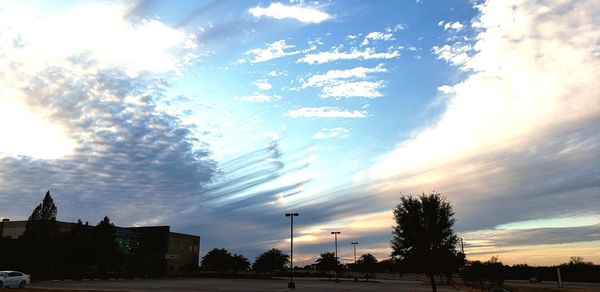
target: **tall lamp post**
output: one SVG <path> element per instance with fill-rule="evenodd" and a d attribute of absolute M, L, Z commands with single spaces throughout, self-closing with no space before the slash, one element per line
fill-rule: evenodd
<path fill-rule="evenodd" d="M 2 218 L 0 222 L 0 240 L 4 239 L 4 232 L 3 234 L 4 226 L 4 222 L 6 222 L 11 221 L 7 218 Z"/>
<path fill-rule="evenodd" d="M 353 244 L 354 256 L 354 271 L 357 267 L 356 266 L 357 261 L 356 258 L 356 244 L 357 246 L 358 242 L 351 242 L 352 246 Z M 358 281 L 358 279 L 356 275 L 355 274 L 354 280 L 357 281 Z"/>
<path fill-rule="evenodd" d="M 290 217 L 291 221 L 290 234 L 291 239 L 290 252 L 291 256 L 290 257 L 290 281 L 288 284 L 288 288 L 295 289 L 295 284 L 293 281 L 293 219 L 295 216 L 299 216 L 299 214 L 297 213 L 286 213 L 285 215 L 286 217 Z"/>
<path fill-rule="evenodd" d="M 353 244 L 354 254 L 354 264 L 356 265 L 357 260 L 356 259 L 356 245 L 359 243 L 357 242 L 351 242 L 352 246 Z"/>
<path fill-rule="evenodd" d="M 338 261 L 337 248 L 337 235 L 341 233 L 342 232 L 336 231 L 334 231 L 330 233 L 333 234 L 335 238 L 335 258 L 337 262 Z M 339 274 L 337 270 L 336 271 L 336 282 L 339 282 Z"/>

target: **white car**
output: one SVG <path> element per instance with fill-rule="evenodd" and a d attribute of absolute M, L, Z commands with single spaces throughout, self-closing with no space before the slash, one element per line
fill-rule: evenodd
<path fill-rule="evenodd" d="M 7 287 L 16 287 L 23 288 L 30 283 L 30 275 L 25 274 L 21 272 L 15 271 L 0 271 L 0 288 Z"/>

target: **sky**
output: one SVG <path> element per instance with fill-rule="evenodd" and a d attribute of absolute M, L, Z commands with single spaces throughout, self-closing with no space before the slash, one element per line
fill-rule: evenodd
<path fill-rule="evenodd" d="M 600 3 L 590 0 L 488 1 L 176 1 L 149 0 L 119 1 L 1 1 L 0 6 L 0 217 L 24 221 L 49 189 L 58 207 L 58 220 L 97 222 L 106 215 L 118 226 L 170 225 L 172 231 L 201 235 L 201 254 L 218 246 L 251 258 L 273 247 L 289 252 L 289 220 L 285 212 L 299 212 L 294 221 L 294 262 L 299 265 L 312 264 L 319 254 L 334 250 L 332 231 L 338 231 L 339 257 L 345 262 L 353 262 L 352 241 L 358 242 L 357 254 L 371 253 L 381 260 L 390 257 L 394 208 L 402 195 L 440 192 L 453 206 L 456 220 L 455 231 L 464 241 L 468 259 L 485 261 L 496 255 L 505 264 L 553 265 L 567 262 L 572 255 L 600 264 L 600 24 Z"/>

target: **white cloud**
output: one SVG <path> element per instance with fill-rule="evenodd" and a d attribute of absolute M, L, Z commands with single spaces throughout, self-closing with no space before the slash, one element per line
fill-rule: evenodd
<path fill-rule="evenodd" d="M 273 87 L 272 86 L 268 81 L 264 79 L 260 79 L 253 82 L 260 90 L 269 90 Z"/>
<path fill-rule="evenodd" d="M 399 23 L 401 24 L 397 24 L 391 27 L 386 28 L 386 32 L 396 32 L 400 31 L 405 30 L 408 28 L 408 25 L 403 23 Z"/>
<path fill-rule="evenodd" d="M 297 61 L 309 64 L 320 64 L 327 63 L 332 61 L 341 60 L 345 60 L 360 59 L 364 60 L 379 59 L 389 59 L 396 58 L 400 56 L 400 52 L 395 49 L 390 50 L 387 52 L 377 52 L 372 48 L 367 48 L 363 51 L 359 51 L 358 49 L 354 49 L 349 52 L 340 52 L 340 48 L 336 48 L 331 51 L 308 54 L 302 58 Z"/>
<path fill-rule="evenodd" d="M 338 137 L 342 137 L 346 136 L 350 133 L 350 129 L 341 127 L 338 127 L 334 128 L 323 128 L 318 132 L 313 135 L 313 139 L 325 139 Z"/>
<path fill-rule="evenodd" d="M 459 31 L 463 29 L 465 27 L 459 22 L 457 21 L 453 23 L 448 23 L 444 24 L 444 30 L 448 30 L 450 29 L 455 31 Z"/>
<path fill-rule="evenodd" d="M 384 81 L 357 81 L 355 82 L 341 82 L 325 86 L 322 90 L 320 96 L 323 98 L 332 97 L 336 98 L 345 97 L 363 97 L 372 98 L 381 97 L 382 95 L 379 90 L 384 86 Z"/>
<path fill-rule="evenodd" d="M 432 49 L 433 53 L 437 56 L 438 59 L 442 59 L 454 65 L 462 65 L 466 63 L 466 62 L 470 60 L 470 55 L 472 51 L 472 46 L 468 44 L 459 43 L 455 43 L 451 45 L 446 44 L 441 47 L 435 46 Z"/>
<path fill-rule="evenodd" d="M 392 33 L 372 32 L 366 35 L 361 44 L 364 46 L 368 45 L 371 42 L 368 40 L 380 40 L 387 41 L 394 40 L 393 35 Z"/>
<path fill-rule="evenodd" d="M 454 88 L 452 86 L 446 85 L 442 85 L 437 88 L 438 91 L 444 94 L 449 94 L 454 93 Z"/>
<path fill-rule="evenodd" d="M 128 9 L 123 6 L 94 3 L 96 4 L 82 5 L 59 14 L 43 17 L 36 17 L 33 11 L 26 12 L 26 10 L 5 12 L 0 20 L 0 26 L 14 29 L 5 31 L 4 40 L 18 31 L 22 47 L 10 49 L 8 57 L 27 65 L 30 73 L 50 65 L 60 65 L 67 64 L 66 60 L 77 56 L 92 61 L 93 67 L 87 70 L 98 70 L 115 67 L 125 68 L 131 77 L 147 71 L 164 73 L 170 71 L 179 72 L 183 66 L 196 57 L 190 50 L 196 48 L 196 41 L 194 36 L 168 26 L 158 20 L 147 19 L 134 25 L 127 19 Z"/>
<path fill-rule="evenodd" d="M 391 178 L 381 185 L 382 189 L 418 192 L 430 189 L 443 190 L 457 208 L 458 222 L 469 226 L 492 227 L 505 223 L 538 219 L 550 216 L 572 216 L 572 214 L 597 213 L 598 199 L 598 178 L 592 175 L 598 171 L 598 166 L 589 165 L 589 160 L 597 160 L 600 137 L 597 131 L 600 114 L 600 102 L 597 83 L 600 78 L 600 59 L 593 55 L 598 52 L 597 37 L 600 32 L 600 21 L 596 15 L 599 7 L 595 1 L 545 1 L 546 8 L 543 12 L 536 2 L 490 1 L 478 7 L 482 14 L 474 21 L 480 25 L 475 44 L 446 45 L 434 51 L 439 57 L 459 66 L 468 73 L 464 80 L 451 86 L 440 86 L 439 90 L 449 94 L 445 110 L 434 123 L 416 131 L 410 138 L 400 142 L 393 150 L 383 155 L 370 170 L 371 177 L 377 179 Z"/>
<path fill-rule="evenodd" d="M 43 106 L 33 106 L 35 99 L 30 91 L 24 90 L 32 80 L 54 84 L 55 89 L 65 82 L 64 78 L 57 80 L 47 79 L 45 72 L 49 68 L 61 68 L 83 79 L 106 70 L 121 70 L 131 77 L 135 77 L 145 73 L 179 73 L 197 56 L 193 53 L 196 46 L 194 36 L 166 25 L 156 19 L 147 19 L 134 23 L 128 19 L 126 6 L 93 3 L 72 8 L 52 14 L 46 14 L 29 7 L 8 4 L 0 10 L 0 55 L 4 57 L 0 65 L 0 136 L 3 141 L 0 145 L 0 155 L 22 155 L 42 159 L 60 158 L 70 154 L 77 146 L 77 139 L 74 139 L 68 125 L 61 124 L 49 117 L 54 110 Z M 32 142 L 40 139 L 47 142 L 42 143 Z M 112 99 L 117 100 L 124 97 L 119 96 Z"/>
<path fill-rule="evenodd" d="M 379 64 L 379 65 L 373 68 L 362 67 L 358 67 L 350 69 L 342 70 L 332 70 L 328 71 L 324 74 L 310 76 L 306 81 L 302 81 L 302 88 L 315 87 L 319 87 L 327 85 L 331 83 L 340 79 L 361 78 L 366 78 L 370 73 L 374 73 L 387 72 L 387 68 L 384 68 L 383 64 Z"/>
<path fill-rule="evenodd" d="M 282 99 L 282 97 L 278 95 L 268 95 L 257 93 L 251 95 L 247 95 L 239 97 L 242 100 L 250 102 L 257 102 L 259 103 L 272 101 Z"/>
<path fill-rule="evenodd" d="M 301 108 L 288 111 L 286 115 L 293 118 L 364 118 L 368 116 L 368 111 L 356 111 L 358 110 L 350 111 L 345 110 L 335 107 L 319 107 L 317 108 Z"/>
<path fill-rule="evenodd" d="M 282 70 L 272 70 L 274 71 L 270 71 L 267 75 L 272 77 L 287 76 L 287 72 Z"/>
<path fill-rule="evenodd" d="M 359 67 L 343 70 L 331 70 L 323 74 L 310 76 L 307 80 L 301 79 L 301 88 L 317 87 L 321 88 L 320 97 L 324 98 L 335 97 L 333 98 L 350 97 L 362 97 L 373 98 L 382 96 L 379 90 L 384 87 L 384 81 L 365 81 L 369 74 L 383 72 L 387 72 L 387 69 L 383 67 L 383 63 L 373 68 Z"/>
<path fill-rule="evenodd" d="M 441 21 L 439 23 L 438 21 L 438 26 L 440 26 L 444 28 L 444 30 L 450 30 L 459 31 L 463 29 L 464 27 L 464 25 L 458 21 L 451 23 L 453 22 L 449 22 Z"/>
<path fill-rule="evenodd" d="M 288 49 L 292 49 L 296 46 L 286 44 L 286 40 L 279 40 L 267 45 L 263 48 L 258 48 L 247 51 L 243 54 L 253 56 L 253 59 L 249 62 L 255 63 L 268 61 L 274 59 L 298 54 L 302 52 L 298 50 L 294 51 L 285 51 Z"/>
<path fill-rule="evenodd" d="M 332 16 L 313 7 L 293 6 L 289 6 L 279 3 L 272 3 L 267 7 L 257 6 L 248 10 L 250 14 L 257 18 L 264 16 L 279 19 L 291 18 L 302 22 L 319 24 L 318 23 L 334 18 Z"/>

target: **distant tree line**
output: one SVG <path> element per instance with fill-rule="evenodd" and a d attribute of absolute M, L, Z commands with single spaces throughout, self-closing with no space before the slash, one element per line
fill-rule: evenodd
<path fill-rule="evenodd" d="M 558 281 L 558 274 L 557 269 L 560 269 L 562 281 L 567 282 L 600 282 L 600 265 L 596 265 L 591 262 L 584 262 L 582 257 L 572 257 L 569 262 L 554 266 L 530 266 L 526 264 L 519 264 L 510 266 L 502 264 L 497 257 L 493 257 L 489 260 L 484 262 L 478 261 L 473 261 L 468 264 L 464 271 L 464 279 L 479 286 L 488 286 L 501 285 L 505 279 L 541 281 Z"/>
<path fill-rule="evenodd" d="M 42 202 L 36 207 L 27 221 L 24 233 L 21 237 L 14 239 L 0 238 L 0 270 L 20 270 L 30 274 L 34 274 L 36 278 L 52 278 L 79 277 L 92 274 L 96 276 L 102 276 L 123 264 L 124 258 L 115 240 L 115 227 L 106 216 L 94 227 L 80 220 L 67 232 L 61 232 L 60 227 L 56 219 L 57 208 L 48 190 Z"/>

